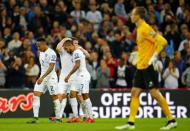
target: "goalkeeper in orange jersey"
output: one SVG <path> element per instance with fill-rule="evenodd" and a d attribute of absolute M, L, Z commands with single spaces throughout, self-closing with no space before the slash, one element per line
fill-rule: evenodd
<path fill-rule="evenodd" d="M 157 69 L 156 65 L 157 57 L 162 50 L 167 44 L 167 42 L 165 38 L 153 30 L 151 26 L 146 23 L 144 19 L 146 16 L 146 11 L 144 7 L 137 7 L 132 10 L 131 17 L 131 22 L 135 24 L 137 29 L 136 28 L 137 34 L 136 41 L 138 49 L 138 56 L 136 64 L 136 68 L 137 68 L 136 72 L 134 76 L 133 85 L 131 92 L 130 114 L 128 121 L 128 123 L 124 125 L 115 127 L 117 129 L 135 129 L 135 118 L 138 111 L 139 105 L 139 96 L 144 89 L 148 90 L 152 97 L 155 99 L 162 109 L 168 121 L 166 125 L 159 129 L 164 130 L 169 130 L 177 126 L 177 123 L 175 119 L 172 115 L 169 109 L 169 107 L 165 99 L 161 94 L 158 88 L 158 74 L 156 70 Z"/>

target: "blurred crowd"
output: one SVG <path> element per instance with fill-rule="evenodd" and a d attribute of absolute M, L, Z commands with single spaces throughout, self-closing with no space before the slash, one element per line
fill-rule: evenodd
<path fill-rule="evenodd" d="M 135 69 L 130 60 L 133 55 L 132 54 L 137 51 L 137 47 L 135 41 L 136 36 L 135 25 L 130 22 L 130 11 L 136 6 L 144 6 L 147 10 L 147 16 L 146 20 L 155 30 L 163 35 L 167 39 L 168 44 L 164 51 L 161 52 L 159 60 L 157 64 L 159 65 L 159 77 L 160 87 L 173 88 L 177 88 L 190 87 L 190 2 L 187 0 L 0 0 L 0 87 L 5 88 L 32 88 L 40 72 L 40 66 L 38 60 L 38 52 L 35 44 L 37 38 L 44 37 L 51 48 L 55 49 L 57 43 L 65 37 L 76 37 L 79 41 L 80 45 L 90 53 L 91 58 L 88 62 L 87 67 L 92 77 L 91 84 L 91 88 L 128 88 L 132 87 L 132 80 Z M 58 58 L 56 68 L 59 75 L 59 73 L 61 66 Z"/>

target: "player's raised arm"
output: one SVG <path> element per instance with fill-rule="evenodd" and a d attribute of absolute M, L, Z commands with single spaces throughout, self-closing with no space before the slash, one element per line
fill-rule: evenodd
<path fill-rule="evenodd" d="M 79 48 L 84 54 L 86 58 L 90 60 L 90 56 L 89 52 L 80 46 Z"/>
<path fill-rule="evenodd" d="M 73 43 L 76 47 L 82 51 L 87 59 L 90 59 L 90 55 L 89 52 L 79 45 L 79 44 L 78 40 L 74 37 L 72 37 L 73 41 Z"/>
<path fill-rule="evenodd" d="M 65 37 L 67 38 L 63 38 L 58 44 L 56 48 L 56 50 L 59 54 L 61 51 L 61 50 L 63 47 L 64 42 L 68 40 L 71 40 L 71 38 Z"/>

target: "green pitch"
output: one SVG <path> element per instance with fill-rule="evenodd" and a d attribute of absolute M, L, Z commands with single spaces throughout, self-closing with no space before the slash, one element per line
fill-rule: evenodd
<path fill-rule="evenodd" d="M 40 123 L 31 125 L 32 124 L 26 124 L 27 121 L 31 119 L 25 118 L 20 118 L 16 119 L 8 118 L 1 118 L 0 121 L 0 131 L 116 131 L 114 128 L 114 127 L 125 123 L 126 121 L 126 119 L 119 119 L 121 118 L 113 119 L 97 119 L 96 118 L 95 123 L 88 124 L 86 123 L 76 123 L 72 124 L 66 123 L 66 120 L 64 120 L 64 122 L 60 124 L 58 123 L 50 123 L 48 119 L 47 118 L 43 118 L 39 119 L 40 121 Z M 159 128 L 164 125 L 165 125 L 166 119 L 138 119 L 136 122 L 136 131 L 159 131 Z M 190 131 L 190 118 L 186 119 L 177 119 L 178 125 L 178 127 L 174 129 L 171 130 L 174 131 Z"/>

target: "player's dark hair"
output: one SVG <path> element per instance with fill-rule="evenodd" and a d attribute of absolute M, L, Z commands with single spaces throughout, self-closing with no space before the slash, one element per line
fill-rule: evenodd
<path fill-rule="evenodd" d="M 146 15 L 147 13 L 145 8 L 141 6 L 137 7 L 135 7 L 135 13 L 141 17 L 139 18 L 145 19 L 146 17 Z"/>
<path fill-rule="evenodd" d="M 42 37 L 41 37 L 37 39 L 37 42 L 45 42 L 46 40 Z"/>
<path fill-rule="evenodd" d="M 39 37 L 37 40 L 36 45 L 37 45 L 43 42 L 43 43 L 47 44 L 45 43 L 46 41 L 43 37 Z"/>
<path fill-rule="evenodd" d="M 66 45 L 69 44 L 73 44 L 73 40 L 67 40 L 63 43 Z"/>

